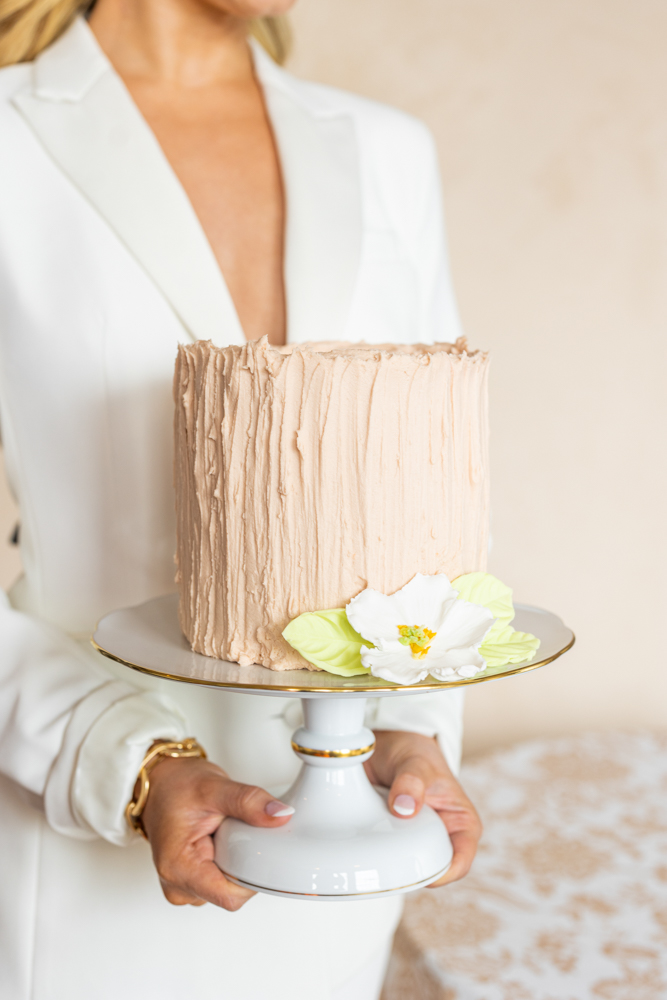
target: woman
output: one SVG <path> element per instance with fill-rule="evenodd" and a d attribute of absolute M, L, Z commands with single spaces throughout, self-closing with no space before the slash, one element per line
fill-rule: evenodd
<path fill-rule="evenodd" d="M 337 339 L 378 342 L 453 339 L 460 333 L 444 257 L 435 155 L 430 138 L 421 124 L 388 108 L 290 77 L 248 35 L 253 32 L 279 58 L 281 34 L 274 19 L 292 0 L 99 0 L 92 11 L 74 0 L 11 0 L 0 28 L 0 344 L 0 417 L 9 478 L 21 508 L 21 549 L 25 572 L 1 608 L 2 925 L 0 993 L 15 1000 L 118 1000 L 120 996 L 245 1000 L 293 996 L 370 1000 L 378 994 L 401 899 L 317 906 L 250 893 L 226 881 L 212 861 L 212 834 L 226 814 L 266 827 L 289 823 L 280 802 L 263 789 L 289 783 L 298 765 L 285 738 L 298 723 L 298 704 L 176 686 L 137 675 L 94 654 L 87 639 L 100 614 L 173 590 L 174 534 L 171 486 L 171 380 L 177 343 L 194 337 L 228 345 L 267 334 L 274 343 Z M 461 700 L 456 694 L 383 700 L 373 709 L 378 748 L 369 766 L 373 780 L 390 787 L 389 803 L 397 816 L 417 811 L 425 799 L 438 809 L 455 845 L 455 860 L 443 883 L 466 874 L 480 833 L 476 814 L 452 775 L 459 761 Z M 197 736 L 210 758 L 164 760 L 154 769 L 143 821 L 151 848 L 128 826 L 124 815 L 142 760 L 156 741 Z"/>

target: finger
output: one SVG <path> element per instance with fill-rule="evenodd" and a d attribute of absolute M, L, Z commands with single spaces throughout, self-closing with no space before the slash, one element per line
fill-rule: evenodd
<path fill-rule="evenodd" d="M 206 901 L 230 911 L 236 911 L 255 894 L 253 891 L 236 885 L 227 879 L 212 859 L 197 857 L 187 853 L 180 856 L 173 862 L 162 863 L 159 867 L 160 882 L 165 896 L 169 902 L 175 905 L 203 905 Z"/>
<path fill-rule="evenodd" d="M 464 877 L 470 869 L 475 855 L 479 838 L 478 833 L 468 830 L 463 830 L 449 834 L 454 852 L 451 864 L 447 871 L 440 879 L 428 886 L 428 888 L 435 888 L 458 880 Z"/>
<path fill-rule="evenodd" d="M 262 788 L 229 780 L 217 784 L 217 798 L 221 813 L 241 820 L 250 825 L 264 827 L 278 827 L 286 824 L 294 813 L 294 808 L 276 799 Z"/>
<path fill-rule="evenodd" d="M 205 905 L 206 901 L 200 898 L 171 885 L 166 883 L 161 879 L 161 886 L 166 899 L 173 905 L 180 906 L 188 905 L 199 906 Z"/>
<path fill-rule="evenodd" d="M 398 817 L 407 819 L 417 814 L 423 805 L 426 787 L 423 778 L 407 772 L 398 774 L 391 785 L 388 800 L 389 807 L 392 813 Z"/>
<path fill-rule="evenodd" d="M 231 912 L 235 912 L 257 893 L 253 891 L 239 886 L 227 879 L 222 872 L 213 861 L 205 861 L 189 871 L 187 881 L 187 890 L 198 898 L 205 902 L 209 902 Z"/>

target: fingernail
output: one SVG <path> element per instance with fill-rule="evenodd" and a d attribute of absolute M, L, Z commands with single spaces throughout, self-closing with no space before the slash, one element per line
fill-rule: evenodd
<path fill-rule="evenodd" d="M 416 803 L 412 796 L 405 794 L 399 794 L 394 801 L 393 806 L 394 811 L 401 816 L 409 816 L 415 813 Z"/>
<path fill-rule="evenodd" d="M 285 804 L 277 800 L 273 800 L 266 805 L 265 810 L 266 813 L 273 818 L 281 818 L 293 815 L 295 811 L 294 807 Z"/>

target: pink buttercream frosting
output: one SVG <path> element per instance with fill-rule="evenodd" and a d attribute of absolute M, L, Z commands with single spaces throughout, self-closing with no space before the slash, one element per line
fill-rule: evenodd
<path fill-rule="evenodd" d="M 312 668 L 280 635 L 289 621 L 303 612 L 339 608 L 368 586 L 390 595 L 418 573 L 457 575 L 485 570 L 488 532 L 488 480 L 487 353 L 467 350 L 465 342 L 430 345 L 306 344 L 276 349 L 265 340 L 221 349 L 206 341 L 180 347 L 175 371 L 175 473 L 181 629 L 197 652 L 243 664 L 258 663 L 274 669 Z"/>

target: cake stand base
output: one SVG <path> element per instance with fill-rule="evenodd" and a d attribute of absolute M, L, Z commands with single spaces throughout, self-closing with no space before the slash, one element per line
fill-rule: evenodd
<path fill-rule="evenodd" d="M 369 675 L 344 677 L 316 671 L 274 671 L 258 665 L 245 667 L 194 653 L 184 639 L 179 626 L 177 594 L 168 594 L 137 606 L 113 611 L 99 622 L 92 643 L 103 655 L 149 675 L 218 689 L 281 698 L 302 697 L 305 725 L 294 734 L 292 746 L 304 765 L 294 785 L 279 798 L 296 809 L 288 823 L 277 829 L 254 828 L 234 819 L 225 819 L 216 835 L 216 861 L 234 882 L 265 893 L 307 900 L 361 900 L 413 890 L 434 883 L 451 865 L 452 847 L 441 819 L 426 805 L 415 817 L 400 819 L 389 813 L 383 791 L 372 788 L 362 766 L 374 749 L 374 734 L 363 725 L 366 698 L 402 697 L 479 683 L 535 669 L 558 658 L 574 644 L 574 635 L 555 614 L 536 608 L 517 605 L 513 628 L 536 635 L 541 641 L 539 659 L 488 669 L 472 678 L 443 682 L 432 679 L 402 687 Z"/>
<path fill-rule="evenodd" d="M 275 895 L 324 901 L 366 899 L 415 890 L 436 881 L 447 869 L 452 859 L 452 846 L 440 817 L 426 805 L 415 817 L 400 819 L 391 814 L 386 803 L 386 791 L 373 788 L 362 765 L 373 754 L 375 735 L 363 725 L 366 699 L 322 698 L 302 698 L 305 726 L 295 732 L 291 746 L 304 763 L 298 778 L 280 800 L 296 809 L 289 822 L 279 829 L 256 828 L 234 819 L 225 820 L 216 834 L 216 863 L 231 880 L 248 888 Z"/>

